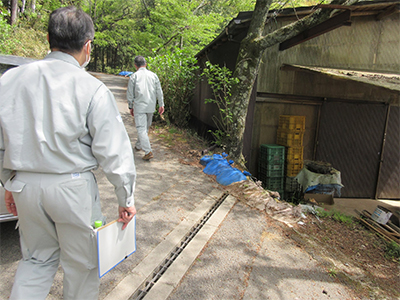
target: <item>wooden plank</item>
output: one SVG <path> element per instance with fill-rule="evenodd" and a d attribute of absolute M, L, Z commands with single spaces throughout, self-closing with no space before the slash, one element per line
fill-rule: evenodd
<path fill-rule="evenodd" d="M 400 233 L 398 233 L 388 226 L 376 222 L 376 221 L 372 219 L 372 215 L 367 211 L 365 209 L 362 213 L 363 216 L 367 218 L 370 222 L 374 222 L 372 224 L 385 232 L 386 232 L 387 235 L 392 236 L 399 238 L 400 238 Z M 387 226 L 389 229 L 388 231 Z"/>

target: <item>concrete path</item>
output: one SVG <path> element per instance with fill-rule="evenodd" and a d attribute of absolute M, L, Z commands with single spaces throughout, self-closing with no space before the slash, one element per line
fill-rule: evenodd
<path fill-rule="evenodd" d="M 101 279 L 100 295 L 99 299 L 120 300 L 135 299 L 168 300 L 192 299 L 357 299 L 347 288 L 328 275 L 328 271 L 291 240 L 282 233 L 281 225 L 258 210 L 250 208 L 229 195 L 211 178 L 203 173 L 201 168 L 182 163 L 182 158 L 173 153 L 153 136 L 152 141 L 154 157 L 150 162 L 142 160 L 143 152 L 134 151 L 138 177 L 136 186 L 135 199 L 137 211 L 137 251 Z M 136 138 L 136 132 L 132 118 L 129 114 L 125 94 L 128 79 L 124 77 L 94 74 L 111 89 L 114 94 L 133 146 Z M 109 222 L 117 217 L 117 202 L 111 185 L 106 179 L 102 171 L 98 170 L 96 174 L 99 185 L 103 211 Z M 7 273 L 9 277 L 1 287 L 0 299 L 7 299 L 12 285 L 12 277 L 18 261 L 7 264 Z M 62 271 L 60 267 L 48 299 L 62 299 Z"/>
<path fill-rule="evenodd" d="M 262 212 L 252 209 L 228 196 L 190 242 L 170 265 L 166 260 L 178 249 L 185 237 L 209 210 L 225 193 L 217 183 L 196 167 L 180 163 L 179 157 L 169 151 L 153 138 L 152 143 L 156 158 L 149 163 L 141 160 L 142 152 L 135 153 L 138 176 L 136 199 L 138 211 L 137 241 L 138 251 L 102 280 L 101 298 L 110 300 L 119 299 L 167 299 L 171 300 L 188 299 L 356 299 L 352 293 L 328 274 L 327 270 L 282 233 L 281 226 Z M 123 82 L 122 87 L 127 85 L 127 78 L 105 76 L 100 78 L 113 90 L 122 113 L 127 111 L 125 92 L 117 82 Z M 136 139 L 132 118 L 125 114 L 124 121 L 133 143 Z M 168 265 L 166 271 L 162 270 L 163 263 Z M 157 273 L 162 273 L 159 279 Z"/>

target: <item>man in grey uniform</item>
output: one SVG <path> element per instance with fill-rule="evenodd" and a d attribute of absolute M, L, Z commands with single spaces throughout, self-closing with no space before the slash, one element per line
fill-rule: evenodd
<path fill-rule="evenodd" d="M 131 144 L 112 94 L 104 84 L 86 72 L 83 68 L 90 60 L 91 44 L 94 37 L 94 28 L 91 18 L 81 10 L 74 7 L 63 7 L 51 13 L 48 28 L 48 38 L 52 52 L 42 60 L 9 70 L 0 79 L 0 179 L 6 190 L 6 204 L 10 212 L 19 216 L 20 241 L 23 258 L 18 266 L 10 299 L 45 299 L 51 287 L 59 262 L 64 270 L 63 299 L 79 300 L 97 299 L 99 291 L 96 238 L 92 227 L 95 220 L 103 220 L 97 183 L 91 170 L 101 166 L 110 182 L 114 185 L 118 201 L 119 220 L 125 228 L 136 213 L 133 199 L 136 174 Z"/>
<path fill-rule="evenodd" d="M 163 93 L 159 79 L 157 75 L 146 68 L 147 64 L 145 58 L 142 56 L 136 56 L 134 60 L 135 67 L 137 71 L 131 75 L 128 84 L 127 93 L 128 105 L 131 114 L 135 119 L 135 124 L 137 129 L 138 137 L 135 147 L 136 150 L 142 150 L 146 153 L 143 157 L 144 160 L 150 160 L 153 156 L 148 134 L 149 129 L 152 123 L 153 114 L 155 110 L 157 99 L 159 107 L 158 111 L 160 115 L 163 114 L 164 110 Z"/>

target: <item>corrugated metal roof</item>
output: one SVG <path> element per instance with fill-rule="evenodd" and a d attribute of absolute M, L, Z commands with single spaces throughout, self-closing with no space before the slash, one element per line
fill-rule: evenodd
<path fill-rule="evenodd" d="M 295 65 L 284 64 L 281 69 L 290 69 L 300 71 L 307 71 L 322 74 L 329 76 L 347 80 L 351 80 L 364 83 L 371 85 L 377 86 L 383 88 L 393 91 L 400 92 L 400 74 L 393 74 L 361 71 L 338 69 L 318 67 L 314 67 Z"/>
<path fill-rule="evenodd" d="M 365 1 L 359 2 L 351 6 L 335 5 L 321 5 L 306 7 L 288 8 L 280 10 L 271 10 L 268 15 L 267 22 L 273 19 L 288 18 L 297 17 L 295 18 L 303 17 L 312 13 L 318 8 L 334 8 L 346 10 L 351 10 L 351 16 L 364 16 L 375 15 L 377 19 L 383 18 L 383 17 L 400 11 L 400 0 L 384 0 L 382 1 Z M 247 12 L 240 12 L 236 18 L 232 19 L 223 31 L 209 44 L 198 53 L 195 57 L 201 57 L 210 50 L 229 40 L 234 40 L 236 35 L 248 30 L 253 12 L 249 11 Z"/>

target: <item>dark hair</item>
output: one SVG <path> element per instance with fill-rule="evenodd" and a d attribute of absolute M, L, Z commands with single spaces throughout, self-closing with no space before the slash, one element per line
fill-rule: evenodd
<path fill-rule="evenodd" d="M 87 41 L 94 39 L 94 27 L 93 22 L 89 15 L 82 11 L 82 10 L 72 6 L 59 8 L 53 11 L 50 16 L 48 26 L 49 41 L 51 49 L 58 48 L 67 52 L 75 52 L 80 51 Z"/>
<path fill-rule="evenodd" d="M 146 65 L 146 61 L 144 57 L 142 56 L 136 56 L 134 60 L 134 63 L 138 68 L 142 67 Z"/>

